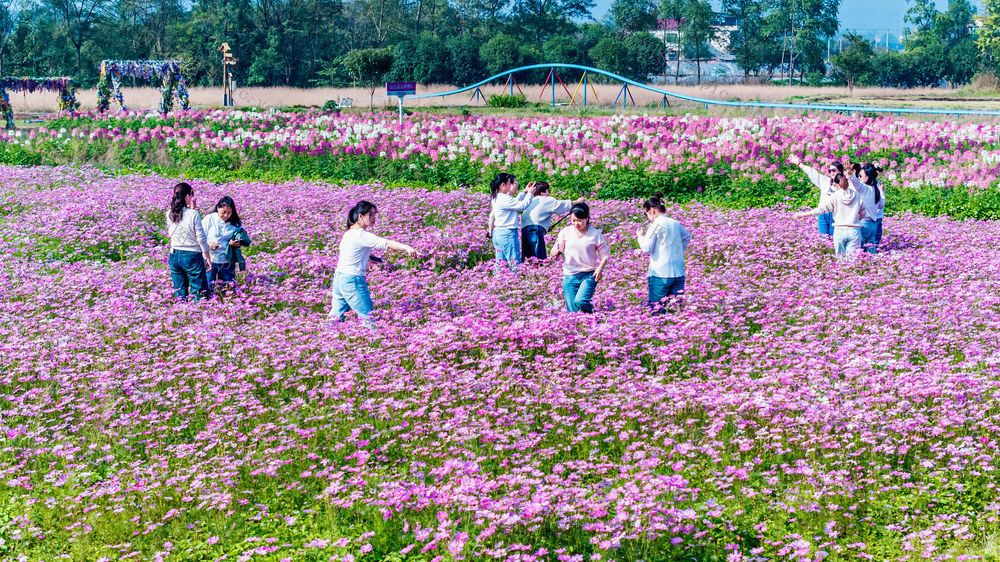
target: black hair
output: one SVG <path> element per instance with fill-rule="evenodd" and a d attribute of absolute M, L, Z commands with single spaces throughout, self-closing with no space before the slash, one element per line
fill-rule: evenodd
<path fill-rule="evenodd" d="M 860 172 L 862 168 L 861 164 L 854 162 L 856 163 L 852 163 L 852 169 L 855 175 L 856 175 Z"/>
<path fill-rule="evenodd" d="M 653 196 L 643 202 L 643 209 L 646 210 L 655 209 L 662 213 L 667 212 L 663 201 L 664 196 L 662 192 L 656 191 Z"/>
<path fill-rule="evenodd" d="M 498 173 L 490 183 L 490 195 L 491 199 L 495 199 L 498 193 L 500 186 L 511 181 L 515 181 L 515 176 L 508 173 Z"/>
<path fill-rule="evenodd" d="M 834 167 L 838 170 L 839 174 L 844 172 L 844 168 L 842 164 L 839 162 L 835 161 L 830 163 L 830 165 Z"/>
<path fill-rule="evenodd" d="M 237 212 L 235 204 L 231 197 L 227 196 L 223 196 L 218 202 L 215 207 L 216 213 L 220 207 L 225 207 L 230 209 L 231 213 L 230 217 L 226 222 L 234 226 L 241 227 L 241 220 Z"/>
<path fill-rule="evenodd" d="M 844 174 L 839 172 L 834 177 L 831 182 L 835 184 L 841 189 L 846 189 L 850 186 L 850 182 Z"/>
<path fill-rule="evenodd" d="M 352 207 L 348 215 L 347 222 L 347 226 L 351 227 L 359 220 L 360 216 L 364 215 L 374 210 L 377 212 L 377 206 L 367 201 L 362 200 Z"/>
<path fill-rule="evenodd" d="M 532 183 L 534 183 L 535 189 L 536 194 L 544 192 L 548 192 L 552 189 L 549 183 L 544 181 L 536 181 Z"/>
<path fill-rule="evenodd" d="M 571 208 L 570 213 L 575 217 L 579 219 L 587 219 L 589 222 L 590 216 L 589 206 L 585 203 L 580 202 L 576 204 Z"/>
<path fill-rule="evenodd" d="M 877 179 L 880 169 L 872 163 L 868 161 L 861 169 L 865 172 L 867 179 L 866 183 L 874 188 L 875 194 L 875 200 L 877 204 L 880 201 L 881 197 L 880 191 L 877 187 Z"/>
<path fill-rule="evenodd" d="M 186 206 L 186 197 L 194 193 L 193 189 L 188 183 L 180 182 L 175 185 L 173 189 L 173 194 L 170 205 L 169 218 L 171 222 L 176 223 L 180 222 L 183 216 L 184 209 Z"/>

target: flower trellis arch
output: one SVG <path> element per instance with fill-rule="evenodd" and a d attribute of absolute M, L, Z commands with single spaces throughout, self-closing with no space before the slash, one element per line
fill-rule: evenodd
<path fill-rule="evenodd" d="M 7 128 L 14 128 L 14 121 L 13 110 L 9 100 L 8 91 L 23 91 L 31 93 L 38 91 L 55 91 L 59 93 L 58 107 L 60 111 L 76 112 L 80 106 L 76 98 L 76 84 L 71 78 L 65 77 L 1 77 L 0 82 L 0 116 L 4 121 Z"/>
<path fill-rule="evenodd" d="M 98 111 L 108 111 L 112 96 L 120 110 L 127 110 L 121 90 L 121 78 L 126 77 L 135 77 L 150 80 L 152 85 L 154 80 L 158 80 L 162 83 L 159 87 L 162 95 L 160 110 L 167 114 L 173 107 L 175 97 L 179 100 L 182 109 L 189 109 L 189 98 L 185 79 L 180 70 L 180 60 L 103 60 L 100 65 L 100 80 L 98 86 L 98 98 L 97 107 Z"/>

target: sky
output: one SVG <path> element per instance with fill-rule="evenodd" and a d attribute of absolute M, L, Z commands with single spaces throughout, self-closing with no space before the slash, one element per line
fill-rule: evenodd
<path fill-rule="evenodd" d="M 865 30 L 888 29 L 893 36 L 898 35 L 904 25 L 903 17 L 908 7 L 907 0 L 842 0 L 840 11 L 841 21 L 841 32 L 849 30 L 856 31 Z M 600 21 L 607 13 L 613 0 L 596 0 L 596 5 L 593 11 L 594 18 Z M 937 8 L 942 11 L 947 11 L 948 0 L 936 0 Z M 721 0 L 710 0 L 717 11 L 721 4 Z M 982 12 L 981 2 L 975 1 L 973 3 Z"/>

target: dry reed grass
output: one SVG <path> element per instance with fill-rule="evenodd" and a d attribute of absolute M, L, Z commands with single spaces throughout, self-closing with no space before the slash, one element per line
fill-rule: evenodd
<path fill-rule="evenodd" d="M 657 86 L 662 89 L 696 97 L 718 100 L 777 102 L 789 101 L 883 105 L 893 103 L 917 107 L 941 106 L 992 109 L 1000 108 L 1000 100 L 958 99 L 956 90 L 937 88 L 899 89 L 877 88 L 856 88 L 853 97 L 848 97 L 846 88 L 707 83 L 700 86 L 675 85 Z M 239 88 L 235 95 L 236 107 L 262 107 L 319 106 L 332 99 L 353 98 L 356 109 L 369 107 L 370 91 L 360 88 L 318 88 L 306 89 L 283 87 Z M 16 114 L 20 116 L 56 111 L 57 106 L 56 93 L 50 92 L 22 93 L 17 91 L 9 96 Z M 123 92 L 129 109 L 156 110 L 160 100 L 159 91 L 153 88 L 124 88 Z M 406 99 L 405 107 L 477 105 L 470 92 L 443 98 Z M 592 84 L 587 96 L 588 105 L 611 106 L 622 87 L 611 84 Z M 192 107 L 217 107 L 221 105 L 222 97 L 220 88 L 197 87 L 190 90 Z M 522 85 L 519 90 L 531 101 L 551 102 L 551 90 L 540 85 Z M 660 94 L 630 87 L 631 96 L 639 107 L 652 106 L 662 102 Z M 568 92 L 557 82 L 556 101 L 563 104 L 569 101 L 571 94 L 576 93 L 576 106 L 582 105 L 582 88 L 576 83 L 565 84 Z M 385 98 L 383 87 L 375 90 L 374 108 L 395 108 L 396 98 Z M 96 90 L 83 90 L 77 93 L 83 109 L 94 109 L 96 102 Z M 449 91 L 454 87 L 443 85 L 418 86 L 417 94 L 431 94 Z M 480 88 L 485 96 L 508 92 L 500 83 Z M 699 107 L 699 104 L 669 98 L 672 107 Z"/>

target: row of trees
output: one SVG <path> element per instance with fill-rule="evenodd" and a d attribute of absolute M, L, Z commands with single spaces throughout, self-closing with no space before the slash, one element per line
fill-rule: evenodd
<path fill-rule="evenodd" d="M 817 80 L 827 75 L 830 39 L 838 34 L 840 0 L 722 0 L 722 11 L 736 19 L 736 31 L 721 33 L 720 20 L 707 0 L 615 0 L 608 16 L 598 23 L 589 17 L 595 0 L 0 0 L 0 75 L 74 76 L 86 87 L 96 83 L 100 59 L 177 58 L 185 60 L 185 73 L 193 85 L 218 85 L 221 80 L 219 44 L 229 42 L 240 61 L 235 78 L 240 85 L 342 85 L 367 79 L 467 84 L 511 67 L 542 62 L 574 63 L 600 67 L 641 81 L 660 74 L 679 78 L 681 60 L 698 62 L 712 58 L 710 44 L 729 49 L 746 76 Z M 863 38 L 850 34 L 844 52 L 835 52 L 836 74 L 846 82 L 903 86 L 967 81 L 977 72 L 1000 64 L 1000 0 L 985 0 L 986 13 L 977 35 L 972 33 L 975 10 L 968 0 L 951 0 L 947 12 L 938 12 L 932 0 L 910 0 L 904 53 L 876 52 Z M 544 80 L 544 73 L 523 80 Z"/>

